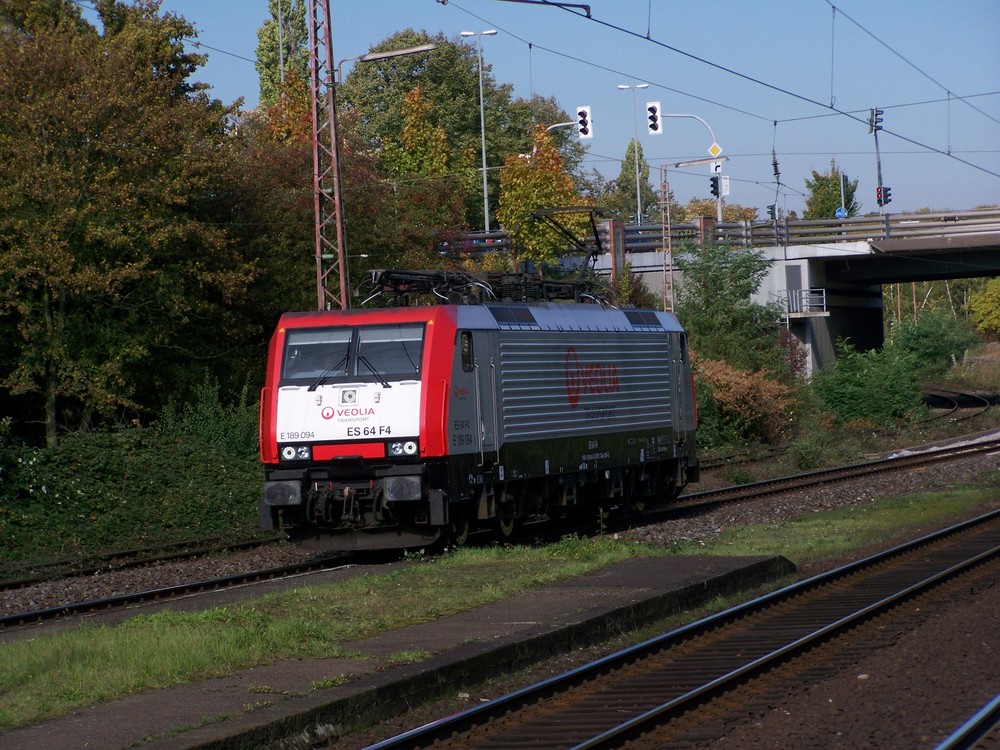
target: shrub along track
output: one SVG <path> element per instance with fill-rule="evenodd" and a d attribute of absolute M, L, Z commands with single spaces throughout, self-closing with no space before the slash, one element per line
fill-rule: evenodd
<path fill-rule="evenodd" d="M 392 748 L 614 748 L 628 742 L 634 748 L 684 747 L 725 736 L 727 722 L 765 709 L 800 684 L 844 667 L 913 627 L 912 613 L 949 605 L 956 593 L 981 588 L 1000 574 L 1000 510 L 812 578 L 461 713 L 426 725 L 373 746 L 381 750 Z M 964 711 L 949 719 L 957 728 L 967 715 Z"/>
<path fill-rule="evenodd" d="M 49 621 L 67 616 L 92 613 L 238 585 L 298 575 L 302 573 L 346 565 L 360 558 L 356 555 L 318 557 L 291 547 L 280 552 L 297 559 L 284 565 L 245 569 L 232 574 L 190 579 L 182 582 L 107 596 L 81 597 L 67 601 L 65 595 L 55 603 L 28 609 L 37 599 L 29 589 L 24 596 L 15 596 L 19 591 L 9 592 L 0 617 L 0 629 Z M 658 524 L 664 521 L 707 513 L 724 505 L 754 500 L 767 496 L 811 486 L 825 485 L 858 477 L 893 471 L 907 471 L 917 467 L 1000 449 L 1000 439 L 989 439 L 977 443 L 960 445 L 837 468 L 817 471 L 749 484 L 684 495 L 676 505 L 647 512 L 641 519 L 621 519 L 621 527 Z M 572 533 L 573 529 L 561 527 L 550 532 L 556 536 Z M 608 531 L 619 527 L 614 522 L 609 522 Z M 282 548 L 273 547 L 274 555 Z M 90 575 L 88 581 L 98 578 Z"/>

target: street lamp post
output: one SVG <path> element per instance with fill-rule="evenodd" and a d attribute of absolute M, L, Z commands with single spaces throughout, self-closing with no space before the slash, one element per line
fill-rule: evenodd
<path fill-rule="evenodd" d="M 633 99 L 633 118 L 634 140 L 634 156 L 636 188 L 636 204 L 637 208 L 636 217 L 636 225 L 641 224 L 642 210 L 641 202 L 639 160 L 638 153 L 638 138 L 636 114 L 636 90 L 648 88 L 648 83 L 642 83 L 634 85 L 618 85 L 618 90 L 631 90 Z"/>
<path fill-rule="evenodd" d="M 473 36 L 477 37 L 479 82 L 479 95 L 481 130 L 482 170 L 484 213 L 484 231 L 490 231 L 487 175 L 486 144 L 484 107 L 483 84 L 482 36 L 492 36 L 498 34 L 494 28 L 480 32 L 462 31 L 460 37 L 467 38 Z"/>
<path fill-rule="evenodd" d="M 663 310 L 674 312 L 674 266 L 672 252 L 672 237 L 670 195 L 668 172 L 669 168 L 679 168 L 728 160 L 728 157 L 707 158 L 678 162 L 671 164 L 661 164 L 660 168 L 661 176 L 661 217 L 665 209 L 666 218 L 665 222 L 661 220 L 661 231 L 663 239 L 664 254 L 663 259 L 663 282 L 664 286 L 663 301 Z"/>
<path fill-rule="evenodd" d="M 712 143 L 708 150 L 713 157 L 712 159 L 704 159 L 682 163 L 686 166 L 705 163 L 719 162 L 729 160 L 726 158 L 718 158 L 722 152 L 722 148 L 717 143 L 714 132 L 708 123 L 702 118 L 696 115 L 690 114 L 679 114 L 661 113 L 661 117 L 668 118 L 683 118 L 694 119 L 700 122 L 708 131 L 712 139 Z M 722 223 L 722 211 L 721 178 L 720 185 L 719 195 L 716 200 L 717 210 L 717 222 Z"/>
<path fill-rule="evenodd" d="M 428 43 L 411 47 L 396 49 L 380 52 L 372 52 L 352 57 L 345 58 L 339 61 L 337 65 L 337 76 L 336 81 L 338 85 L 343 83 L 341 66 L 346 62 L 356 61 L 360 63 L 376 61 L 393 57 L 413 54 L 435 50 L 438 46 L 434 43 Z"/>

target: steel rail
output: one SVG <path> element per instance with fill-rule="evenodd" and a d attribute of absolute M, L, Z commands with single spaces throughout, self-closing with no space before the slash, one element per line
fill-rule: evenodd
<path fill-rule="evenodd" d="M 230 587 L 349 565 L 352 558 L 344 555 L 324 558 L 262 570 L 171 586 L 99 599 L 57 606 L 38 610 L 12 614 L 0 617 L 0 630 L 10 627 L 34 624 L 74 615 L 88 614 L 133 605 L 174 598 L 185 595 Z"/>
<path fill-rule="evenodd" d="M 594 682 L 613 672 L 659 652 L 664 652 L 707 632 L 719 633 L 719 627 L 728 626 L 780 604 L 784 604 L 848 579 L 861 572 L 878 569 L 883 564 L 985 524 L 995 524 L 1000 517 L 1000 511 L 995 511 L 810 578 L 610 655 L 591 663 L 467 710 L 414 729 L 370 746 L 368 750 L 430 747 L 436 742 L 445 744 L 454 739 L 455 746 L 462 746 L 457 736 L 475 728 L 482 728 L 503 717 L 507 726 L 516 722 L 515 714 L 526 707 L 546 702 L 574 687 Z M 751 673 L 764 669 L 779 659 L 801 652 L 822 638 L 827 638 L 934 585 L 1000 553 L 994 537 L 981 549 L 959 562 L 944 562 L 942 570 L 937 570 L 918 581 L 910 581 L 874 601 L 863 602 L 854 610 L 789 641 L 723 675 L 717 675 L 674 699 L 661 703 L 630 718 L 611 729 L 604 728 L 583 742 L 564 745 L 575 749 L 620 746 L 623 741 L 648 727 L 649 722 L 682 705 L 688 705 Z M 558 732 L 560 727 L 548 724 L 553 732 Z M 516 747 L 512 740 L 504 745 Z"/>
<path fill-rule="evenodd" d="M 249 540 L 227 541 L 219 537 L 165 543 L 161 545 L 125 550 L 108 551 L 91 555 L 25 564 L 18 567 L 19 571 L 27 571 L 6 579 L 0 579 L 0 591 L 16 589 L 44 581 L 50 581 L 77 576 L 88 576 L 103 572 L 149 566 L 161 562 L 187 559 L 217 552 L 248 549 L 269 545 L 280 540 L 276 535 Z"/>
<path fill-rule="evenodd" d="M 624 519 L 629 523 L 652 524 L 680 515 L 706 511 L 724 504 L 883 471 L 1000 449 L 1000 439 L 986 442 L 942 449 L 903 457 L 883 459 L 863 464 L 821 470 L 748 484 L 682 495 L 678 504 L 647 511 L 639 518 Z M 113 597 L 63 605 L 32 611 L 0 616 L 0 630 L 10 627 L 43 622 L 74 615 L 105 610 L 257 581 L 292 575 L 346 563 L 347 557 L 325 558 L 276 568 L 121 595 Z M 544 528 L 544 524 L 526 524 L 521 530 L 537 534 Z M 557 531 L 561 536 L 574 531 L 561 526 Z M 608 528 L 617 528 L 612 519 L 607 524 Z"/>
<path fill-rule="evenodd" d="M 944 740 L 936 746 L 934 750 L 971 750 L 977 746 L 980 740 L 984 739 L 996 728 L 1000 725 L 1000 693 L 999 693 L 967 721 Z"/>
<path fill-rule="evenodd" d="M 892 456 L 862 463 L 817 470 L 723 488 L 687 493 L 680 496 L 679 500 L 684 502 L 701 501 L 720 501 L 724 499 L 758 496 L 827 483 L 833 480 L 844 480 L 899 469 L 1000 450 L 1000 438 L 992 438 L 981 442 L 947 447 L 916 453 Z M 673 506 L 662 509 L 666 514 L 679 506 Z"/>
<path fill-rule="evenodd" d="M 932 587 L 1000 554 L 1000 547 L 994 547 L 937 573 L 853 612 L 767 654 L 711 681 L 688 693 L 658 706 L 582 743 L 573 746 L 571 750 L 596 750 L 614 746 L 620 739 L 640 733 L 656 725 L 663 716 L 696 703 L 698 699 L 713 694 L 726 687 L 738 683 L 742 678 L 756 674 L 788 657 L 796 654 L 821 641 L 845 631 L 853 625 L 868 619 Z"/>

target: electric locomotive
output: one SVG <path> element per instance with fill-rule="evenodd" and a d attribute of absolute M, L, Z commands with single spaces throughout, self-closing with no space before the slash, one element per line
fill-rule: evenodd
<path fill-rule="evenodd" d="M 491 526 L 502 538 L 511 536 L 518 522 L 563 518 L 615 509 L 639 512 L 650 502 L 668 502 L 699 475 L 695 441 L 696 405 L 684 331 L 671 313 L 617 308 L 595 301 L 571 283 L 491 280 L 444 272 L 374 272 L 380 289 L 435 292 L 446 304 L 283 314 L 271 340 L 260 410 L 260 452 L 265 471 L 264 493 L 259 506 L 262 530 L 284 529 L 293 541 L 323 549 L 382 549 L 420 546 L 444 539 L 463 544 L 471 530 Z"/>

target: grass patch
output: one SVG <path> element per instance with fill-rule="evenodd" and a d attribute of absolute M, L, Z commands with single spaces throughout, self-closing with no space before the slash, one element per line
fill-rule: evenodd
<path fill-rule="evenodd" d="M 383 575 L 361 576 L 335 584 L 297 589 L 239 604 L 195 613 L 169 611 L 136 617 L 115 626 L 86 625 L 68 633 L 0 645 L 0 727 L 17 727 L 65 714 L 75 709 L 144 690 L 167 687 L 289 658 L 353 656 L 349 643 L 378 633 L 427 621 L 508 597 L 515 593 L 561 579 L 584 574 L 632 557 L 667 553 L 663 550 L 606 537 L 598 539 L 567 539 L 540 549 L 527 547 L 470 549 L 418 563 Z M 415 651 L 392 655 L 404 663 L 427 656 Z"/>
<path fill-rule="evenodd" d="M 783 555 L 799 565 L 817 562 L 904 536 L 911 530 L 958 515 L 996 498 L 998 489 L 994 488 L 961 489 L 944 493 L 925 493 L 885 499 L 876 502 L 834 510 L 807 514 L 792 520 L 774 524 L 728 528 L 712 540 L 680 542 L 673 547 L 676 554 L 719 555 Z"/>

